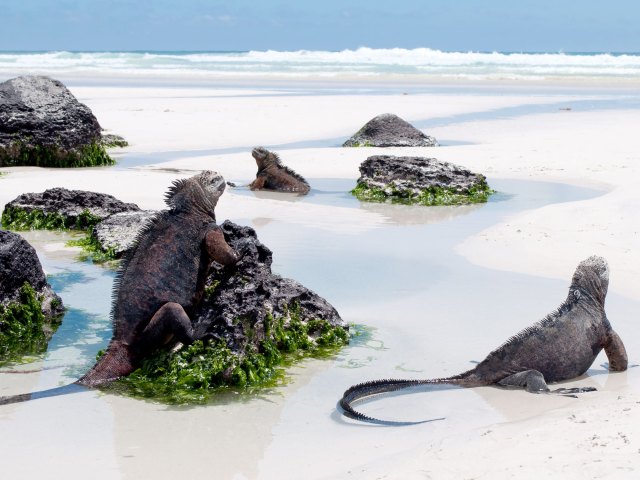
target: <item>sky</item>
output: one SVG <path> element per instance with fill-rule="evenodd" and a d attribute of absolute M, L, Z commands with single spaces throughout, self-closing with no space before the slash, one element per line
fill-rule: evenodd
<path fill-rule="evenodd" d="M 382 48 L 428 48 L 451 51 L 556 52 L 640 52 L 640 0 L 286 0 L 0 0 L 0 51 L 54 50 L 89 51 L 99 50 L 116 51 L 142 50 L 165 51 L 325 50 L 336 51 L 361 47 Z"/>

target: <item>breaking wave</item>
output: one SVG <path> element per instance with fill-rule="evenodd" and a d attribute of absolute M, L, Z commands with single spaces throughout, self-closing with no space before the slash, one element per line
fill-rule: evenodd
<path fill-rule="evenodd" d="M 208 77 L 247 76 L 322 77 L 363 76 L 451 77 L 483 79 L 539 79 L 563 77 L 613 77 L 640 78 L 640 54 L 584 53 L 518 53 L 446 52 L 426 48 L 406 49 L 375 49 L 363 47 L 358 49 L 337 52 L 300 50 L 296 51 L 198 52 L 0 52 L 0 75 L 6 76 L 29 73 L 48 74 L 78 74 L 184 76 Z"/>

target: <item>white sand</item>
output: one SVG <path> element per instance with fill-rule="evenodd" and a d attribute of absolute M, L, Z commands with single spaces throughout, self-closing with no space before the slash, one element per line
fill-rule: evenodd
<path fill-rule="evenodd" d="M 501 306 L 501 291 L 494 291 L 484 321 L 493 309 L 515 323 L 500 322 L 481 334 L 482 324 L 460 326 L 454 321 L 424 332 L 420 322 L 424 315 L 448 315 L 457 294 L 467 296 L 473 285 L 461 284 L 459 292 L 448 290 L 439 297 L 421 297 L 421 291 L 390 283 L 403 296 L 396 301 L 372 298 L 327 297 L 347 320 L 374 325 L 378 330 L 372 345 L 353 348 L 336 362 L 309 362 L 280 393 L 246 403 L 231 402 L 193 409 L 175 410 L 134 400 L 92 393 L 41 400 L 0 410 L 0 461 L 8 478 L 34 478 L 46 474 L 53 478 L 277 478 L 540 478 L 636 478 L 640 465 L 640 368 L 610 376 L 596 365 L 589 377 L 570 384 L 598 386 L 598 392 L 571 399 L 486 388 L 397 396 L 369 405 L 380 416 L 448 417 L 443 421 L 415 427 L 391 429 L 357 425 L 341 420 L 334 410 L 336 398 L 354 381 L 390 376 L 443 376 L 469 368 L 467 360 L 479 360 L 508 336 L 550 310 L 563 298 L 568 280 L 578 262 L 593 253 L 607 257 L 611 270 L 609 317 L 625 342 L 632 363 L 636 363 L 640 337 L 634 324 L 640 292 L 637 281 L 640 263 L 639 110 L 558 110 L 558 102 L 583 102 L 609 97 L 608 90 L 572 94 L 566 90 L 529 95 L 523 90 L 422 94 L 310 94 L 288 96 L 279 91 L 257 89 L 86 87 L 73 88 L 74 93 L 91 107 L 105 129 L 125 136 L 132 144 L 124 152 L 148 165 L 121 169 L 47 170 L 32 168 L 1 169 L 10 174 L 0 178 L 0 206 L 24 192 L 59 186 L 105 192 L 147 208 L 162 208 L 162 194 L 173 179 L 207 168 L 217 170 L 230 180 L 248 184 L 256 172 L 249 148 L 295 143 L 298 147 L 281 151 L 284 161 L 314 184 L 314 179 L 357 179 L 359 163 L 378 149 L 340 149 L 338 144 L 374 115 L 389 111 L 413 122 L 443 119 L 425 131 L 448 145 L 435 149 L 390 149 L 383 152 L 427 155 L 461 164 L 495 179 L 519 179 L 560 182 L 603 189 L 606 193 L 589 200 L 553 204 L 515 214 L 451 247 L 485 272 L 509 271 L 559 280 L 534 280 L 546 288 L 540 298 L 511 299 Z M 327 288 L 341 279 L 313 262 L 349 251 L 349 239 L 395 228 L 424 228 L 452 217 L 461 223 L 475 221 L 482 209 L 445 209 L 433 216 L 422 209 L 354 208 L 345 205 L 301 202 L 227 189 L 216 215 L 255 226 L 264 242 L 275 251 L 273 265 L 313 288 Z M 35 374 L 0 380 L 0 396 L 49 386 Z M 410 246 L 380 252 L 377 261 L 400 265 L 396 274 L 401 280 L 417 251 Z M 503 119 L 483 113 L 530 104 L 540 106 L 545 112 Z M 286 247 L 316 237 L 323 239 L 314 255 L 290 257 Z M 332 147 L 310 148 L 297 142 L 315 142 L 330 138 Z M 361 369 L 344 369 L 345 362 L 362 362 Z M 363 255 L 374 249 L 363 244 Z"/>

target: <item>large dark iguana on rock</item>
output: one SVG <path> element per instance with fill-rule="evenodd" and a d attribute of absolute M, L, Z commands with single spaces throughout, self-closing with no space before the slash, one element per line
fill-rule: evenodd
<path fill-rule="evenodd" d="M 310 186 L 304 178 L 289 168 L 282 164 L 278 155 L 269 151 L 263 147 L 257 147 L 252 150 L 252 155 L 256 161 L 258 168 L 256 179 L 248 186 L 252 190 L 259 190 L 263 189 L 287 192 L 295 192 L 305 194 L 309 192 Z"/>
<path fill-rule="evenodd" d="M 609 279 L 609 270 L 606 260 L 601 257 L 591 256 L 579 264 L 574 274 L 567 298 L 558 309 L 540 321 L 516 334 L 491 353 L 473 369 L 451 377 L 425 380 L 382 380 L 372 381 L 353 386 L 346 391 L 339 403 L 346 416 L 366 422 L 390 425 L 404 425 L 423 422 L 389 422 L 372 418 L 354 410 L 351 404 L 356 400 L 386 392 L 394 391 L 413 386 L 446 384 L 465 387 L 489 386 L 520 387 L 534 393 L 544 393 L 551 392 L 546 382 L 556 382 L 575 378 L 585 373 L 603 348 L 608 358 L 610 371 L 623 371 L 627 369 L 627 355 L 621 339 L 612 328 L 606 316 L 604 308 Z M 590 388 L 556 389 L 550 393 L 568 394 L 594 390 Z"/>
<path fill-rule="evenodd" d="M 114 284 L 112 314 L 114 333 L 106 352 L 88 373 L 73 384 L 94 387 L 109 383 L 134 371 L 151 352 L 172 339 L 187 344 L 192 342 L 192 324 L 189 316 L 202 297 L 206 278 L 212 260 L 226 266 L 234 265 L 239 259 L 238 255 L 226 242 L 221 228 L 216 224 L 214 209 L 225 188 L 225 180 L 214 172 L 206 171 L 193 177 L 175 182 L 166 195 L 166 201 L 170 209 L 159 213 L 140 233 L 136 245 L 124 258 Z M 0 404 L 26 400 L 36 393 L 0 398 Z M 45 397 L 57 393 L 37 392 Z"/>

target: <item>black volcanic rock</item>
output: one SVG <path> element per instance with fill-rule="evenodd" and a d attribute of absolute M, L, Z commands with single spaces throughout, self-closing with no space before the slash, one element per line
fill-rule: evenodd
<path fill-rule="evenodd" d="M 387 113 L 376 116 L 368 122 L 355 134 L 342 145 L 345 147 L 430 147 L 438 145 L 436 139 L 425 134 L 395 114 Z"/>
<path fill-rule="evenodd" d="M 137 205 L 130 203 L 125 203 L 108 194 L 77 190 L 68 190 L 64 188 L 53 188 L 41 193 L 26 193 L 20 195 L 6 205 L 2 215 L 3 225 L 13 228 L 58 228 L 81 229 L 89 228 L 99 221 L 115 213 L 140 210 Z M 39 222 L 41 218 L 43 224 L 33 224 L 34 220 Z"/>
<path fill-rule="evenodd" d="M 0 229 L 0 302 L 4 302 L 17 299 L 19 288 L 26 282 L 32 286 L 36 292 L 44 296 L 43 307 L 45 314 L 56 315 L 64 310 L 61 299 L 54 293 L 47 281 L 43 270 L 34 248 L 18 234 Z M 57 306 L 50 305 L 55 298 Z"/>
<path fill-rule="evenodd" d="M 418 203 L 426 205 L 436 205 L 485 202 L 492 191 L 487 184 L 485 176 L 453 164 L 432 158 L 420 157 L 379 155 L 369 157 L 359 167 L 361 175 L 353 192 L 360 200 L 377 201 L 389 201 L 401 203 Z"/>
<path fill-rule="evenodd" d="M 158 212 L 147 210 L 133 210 L 112 214 L 97 224 L 93 229 L 92 236 L 98 243 L 104 252 L 110 251 L 115 258 L 119 258 L 132 248 L 140 232 L 149 221 L 151 221 Z"/>
<path fill-rule="evenodd" d="M 144 361 L 140 368 L 113 385 L 117 391 L 170 403 L 204 403 L 223 386 L 268 388 L 278 382 L 284 367 L 305 357 L 334 353 L 349 342 L 349 328 L 331 305 L 318 295 L 293 280 L 274 275 L 271 271 L 272 252 L 258 240 L 254 230 L 226 221 L 221 225 L 226 241 L 241 254 L 241 259 L 233 266 L 226 267 L 213 263 L 204 288 L 202 301 L 194 310 L 187 312 L 192 320 L 195 342 L 186 346 L 171 342 Z"/>
<path fill-rule="evenodd" d="M 14 339 L 31 333 L 25 325 L 36 323 L 32 317 L 35 313 L 29 310 L 34 305 L 26 305 L 11 314 L 12 318 L 5 318 L 6 312 L 13 306 L 23 304 L 24 298 L 23 285 L 27 284 L 36 291 L 37 307 L 45 317 L 39 335 L 43 337 L 36 351 L 46 348 L 46 342 L 53 332 L 52 325 L 57 325 L 64 308 L 62 301 L 58 295 L 54 293 L 47 281 L 43 270 L 34 248 L 18 234 L 11 232 L 0 230 L 0 360 L 6 359 L 8 345 L 2 344 L 2 340 Z M 15 323 L 11 324 L 3 322 L 25 322 L 18 328 Z M 28 347 L 25 349 L 33 353 L 37 353 Z M 33 342 L 33 338 L 29 338 L 26 342 Z"/>
<path fill-rule="evenodd" d="M 348 328 L 337 312 L 325 299 L 295 281 L 271 273 L 272 251 L 259 241 L 253 228 L 240 226 L 227 220 L 221 226 L 226 240 L 232 248 L 244 255 L 234 268 L 223 268 L 215 262 L 211 267 L 203 300 L 193 318 L 196 339 L 224 339 L 228 346 L 237 352 L 246 352 L 248 342 L 253 342 L 255 348 L 263 338 L 267 315 L 277 318 L 289 316 L 289 309 L 296 308 L 301 321 L 316 320 L 326 320 L 330 325 Z M 131 247 L 139 232 L 157 212 L 149 211 L 137 211 L 114 214 L 95 226 L 93 235 L 105 249 L 112 248 L 118 251 L 119 257 Z"/>
<path fill-rule="evenodd" d="M 101 144 L 101 128 L 96 118 L 87 106 L 79 102 L 61 82 L 44 76 L 22 76 L 0 83 L 0 166 L 30 165 L 58 167 L 104 165 L 113 163 Z"/>
<path fill-rule="evenodd" d="M 221 226 L 227 241 L 236 251 L 243 252 L 244 256 L 233 269 L 213 268 L 207 282 L 205 297 L 194 319 L 194 325 L 197 338 L 208 339 L 222 339 L 235 351 L 247 351 L 247 343 L 258 344 L 265 336 L 265 324 L 269 316 L 276 318 L 289 316 L 289 309 L 296 308 L 301 321 L 318 320 L 325 320 L 332 326 L 348 328 L 335 309 L 320 296 L 293 280 L 281 277 L 271 272 L 272 252 L 258 240 L 253 228 L 240 226 L 226 220 Z"/>

